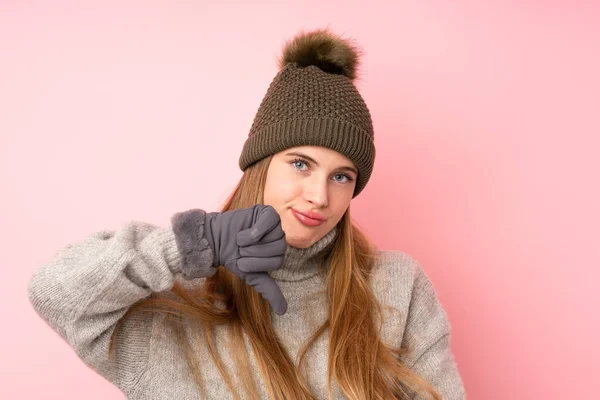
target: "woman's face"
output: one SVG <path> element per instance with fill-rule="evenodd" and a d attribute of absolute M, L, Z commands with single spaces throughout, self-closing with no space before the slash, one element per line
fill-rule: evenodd
<path fill-rule="evenodd" d="M 328 148 L 313 146 L 302 146 L 287 149 L 274 155 L 268 169 L 264 198 L 264 204 L 273 206 L 280 216 L 288 245 L 299 248 L 307 248 L 323 237 L 339 222 L 349 205 L 353 195 L 357 176 L 357 169 L 351 161 L 341 154 Z M 302 216 L 308 212 L 309 216 Z"/>

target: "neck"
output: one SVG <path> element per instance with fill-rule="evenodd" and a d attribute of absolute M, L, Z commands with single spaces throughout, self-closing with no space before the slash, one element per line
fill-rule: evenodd
<path fill-rule="evenodd" d="M 284 261 L 280 269 L 270 272 L 270 275 L 278 281 L 285 281 L 289 282 L 306 280 L 318 274 L 326 272 L 326 267 L 322 262 L 330 252 L 338 233 L 338 229 L 336 225 L 332 230 L 308 248 L 298 248 L 288 245 L 285 255 Z"/>

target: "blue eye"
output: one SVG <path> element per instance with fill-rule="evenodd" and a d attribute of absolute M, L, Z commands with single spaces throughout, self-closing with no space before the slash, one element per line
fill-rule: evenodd
<path fill-rule="evenodd" d="M 347 179 L 344 181 L 336 179 L 334 179 L 338 182 L 351 182 L 353 180 L 349 175 L 343 174 L 336 174 L 335 177 L 342 177 Z"/>
<path fill-rule="evenodd" d="M 294 159 L 291 163 L 296 169 L 303 170 L 302 168 L 302 164 L 303 165 L 307 166 L 307 162 L 301 159 Z"/>

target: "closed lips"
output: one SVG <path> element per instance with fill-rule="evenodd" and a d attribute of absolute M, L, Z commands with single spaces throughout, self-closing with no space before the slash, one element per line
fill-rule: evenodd
<path fill-rule="evenodd" d="M 304 211 L 300 211 L 295 209 L 292 209 L 297 213 L 303 215 L 309 218 L 321 221 L 324 221 L 325 219 L 324 217 L 319 214 L 311 212 Z"/>

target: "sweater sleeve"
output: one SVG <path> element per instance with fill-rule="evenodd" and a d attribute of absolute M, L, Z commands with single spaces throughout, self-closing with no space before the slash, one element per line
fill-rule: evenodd
<path fill-rule="evenodd" d="M 203 235 L 203 210 L 191 210 L 185 213 L 174 214 L 172 226 L 163 228 L 145 222 L 131 221 L 117 231 L 105 230 L 94 233 L 61 249 L 43 266 L 34 273 L 29 282 L 28 291 L 30 302 L 40 317 L 68 343 L 84 363 L 124 391 L 130 389 L 145 370 L 148 358 L 148 346 L 152 321 L 147 316 L 128 321 L 124 328 L 124 334 L 118 333 L 119 346 L 113 358 L 108 357 L 109 343 L 116 324 L 131 305 L 155 292 L 170 290 L 178 276 L 189 279 L 214 275 L 212 250 Z"/>
<path fill-rule="evenodd" d="M 441 395 L 443 400 L 461 400 L 466 398 L 464 387 L 450 347 L 451 328 L 446 314 L 437 296 L 431 281 L 421 267 L 417 266 L 416 273 L 406 327 L 402 345 L 408 347 L 411 351 L 408 356 L 407 365 L 416 373 L 428 381 Z"/>

